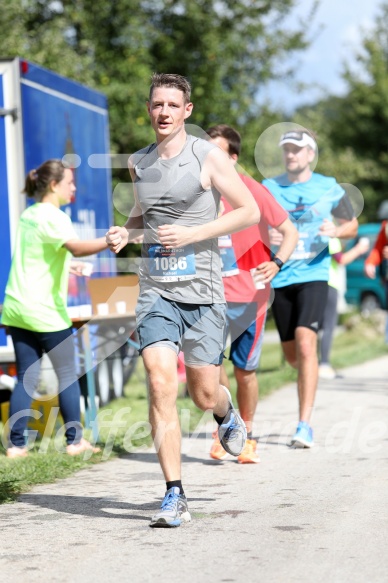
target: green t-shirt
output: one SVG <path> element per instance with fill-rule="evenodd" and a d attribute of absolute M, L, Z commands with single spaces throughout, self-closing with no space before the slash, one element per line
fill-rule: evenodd
<path fill-rule="evenodd" d="M 40 332 L 60 331 L 72 326 L 67 311 L 67 304 L 70 252 L 62 246 L 71 239 L 78 239 L 70 218 L 67 214 L 50 203 L 37 203 L 25 209 L 20 218 L 11 268 L 5 292 L 2 317 L 2 324 Z"/>
<path fill-rule="evenodd" d="M 341 286 L 341 282 L 340 265 L 335 259 L 331 258 L 329 273 L 329 279 L 328 284 L 338 290 Z M 337 238 L 331 238 L 329 241 L 329 254 L 334 255 L 342 251 L 342 246 L 340 240 Z"/>

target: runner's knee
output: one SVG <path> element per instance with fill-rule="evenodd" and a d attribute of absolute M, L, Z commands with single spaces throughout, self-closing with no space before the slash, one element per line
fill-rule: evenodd
<path fill-rule="evenodd" d="M 212 410 L 216 407 L 218 400 L 218 392 L 214 390 L 209 390 L 209 388 L 199 388 L 201 389 L 196 388 L 191 392 L 193 400 L 197 407 L 204 411 L 208 410 Z"/>
<path fill-rule="evenodd" d="M 285 356 L 285 358 L 288 364 L 294 368 L 296 369 L 298 366 L 298 362 L 296 358 L 297 357 L 291 356 Z"/>
<path fill-rule="evenodd" d="M 304 359 L 302 360 L 308 359 L 314 357 L 314 355 L 316 355 L 317 350 L 315 344 L 310 341 L 312 340 L 308 338 L 300 341 L 298 345 L 298 351 L 299 359 Z"/>

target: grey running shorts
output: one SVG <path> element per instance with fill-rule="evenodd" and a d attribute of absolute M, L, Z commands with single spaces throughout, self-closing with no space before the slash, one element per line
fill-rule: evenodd
<path fill-rule="evenodd" d="M 177 352 L 184 351 L 185 364 L 197 366 L 211 364 L 220 365 L 224 357 L 226 326 L 226 304 L 210 304 L 194 305 L 169 300 L 153 292 L 146 292 L 139 297 L 136 310 L 137 327 L 140 345 L 140 354 L 144 348 L 153 344 L 166 345 Z"/>

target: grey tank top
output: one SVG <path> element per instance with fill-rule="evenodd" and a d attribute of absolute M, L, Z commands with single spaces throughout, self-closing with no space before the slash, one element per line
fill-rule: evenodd
<path fill-rule="evenodd" d="M 206 156 L 215 146 L 202 139 L 187 134 L 186 143 L 179 155 L 167 160 L 160 157 L 155 143 L 137 152 L 132 157 L 134 165 L 136 191 L 143 215 L 144 235 L 141 266 L 139 271 L 140 281 L 140 293 L 145 293 L 152 290 L 168 299 L 179 302 L 197 304 L 225 303 L 221 273 L 221 267 L 217 239 L 210 239 L 176 250 L 167 250 L 160 245 L 157 236 L 157 227 L 166 224 L 177 224 L 190 227 L 207 223 L 216 219 L 218 215 L 220 196 L 219 192 L 213 188 L 206 190 L 201 185 L 200 176 Z"/>

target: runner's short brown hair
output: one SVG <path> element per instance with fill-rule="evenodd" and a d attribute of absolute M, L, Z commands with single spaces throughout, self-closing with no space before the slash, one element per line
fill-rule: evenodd
<path fill-rule="evenodd" d="M 168 87 L 175 88 L 183 92 L 184 98 L 185 103 L 189 103 L 191 94 L 191 86 L 188 80 L 184 77 L 177 74 L 155 73 L 152 76 L 149 97 L 150 102 L 152 98 L 153 89 L 161 87 Z"/>

